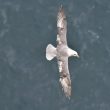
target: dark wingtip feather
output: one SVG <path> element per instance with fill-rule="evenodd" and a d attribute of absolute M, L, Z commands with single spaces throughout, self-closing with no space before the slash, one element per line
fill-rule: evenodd
<path fill-rule="evenodd" d="M 62 7 L 62 3 L 59 9 L 58 16 L 58 18 L 62 18 L 65 19 L 66 18 L 63 6 Z"/>
<path fill-rule="evenodd" d="M 60 12 L 64 11 L 63 6 L 61 3 L 59 10 L 59 12 Z"/>
<path fill-rule="evenodd" d="M 60 6 L 61 10 L 63 7 L 62 3 Z"/>

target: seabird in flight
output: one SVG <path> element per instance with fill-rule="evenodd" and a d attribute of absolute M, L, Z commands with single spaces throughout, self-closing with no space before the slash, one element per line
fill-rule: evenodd
<path fill-rule="evenodd" d="M 61 6 L 58 13 L 57 18 L 57 28 L 58 32 L 57 34 L 57 38 L 56 43 L 57 41 L 57 47 L 55 48 L 52 44 L 48 44 L 48 46 L 46 48 L 46 57 L 48 61 L 49 59 L 49 61 L 53 59 L 55 57 L 57 58 L 59 71 L 60 75 L 60 77 L 59 81 L 66 96 L 67 97 L 70 99 L 71 93 L 71 82 L 70 75 L 68 67 L 68 58 L 72 56 L 79 57 L 78 53 L 70 48 L 68 47 L 67 42 L 66 33 L 67 35 L 67 23 L 66 18 L 63 7 L 62 8 L 62 4 Z"/>

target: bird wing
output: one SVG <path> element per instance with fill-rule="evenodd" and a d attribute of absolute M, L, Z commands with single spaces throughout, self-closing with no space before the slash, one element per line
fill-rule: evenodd
<path fill-rule="evenodd" d="M 67 23 L 66 18 L 63 7 L 61 6 L 58 13 L 57 18 L 57 27 L 58 31 L 57 38 L 57 43 L 59 44 L 63 43 L 61 44 L 67 44 L 67 40 L 66 36 L 67 30 Z"/>
<path fill-rule="evenodd" d="M 68 57 L 67 57 L 62 60 L 58 60 L 58 64 L 60 76 L 60 80 L 59 80 L 61 84 L 63 90 L 66 96 L 66 97 L 70 98 L 71 94 L 71 82 L 70 75 L 68 67 Z"/>

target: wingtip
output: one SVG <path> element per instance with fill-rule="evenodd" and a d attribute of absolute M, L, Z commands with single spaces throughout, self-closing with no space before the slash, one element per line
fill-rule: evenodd
<path fill-rule="evenodd" d="M 58 18 L 62 17 L 60 18 L 66 18 L 65 12 L 62 4 L 61 4 L 59 8 L 58 14 Z"/>
<path fill-rule="evenodd" d="M 60 11 L 63 10 L 63 5 L 61 4 L 59 9 Z"/>
<path fill-rule="evenodd" d="M 70 100 L 71 99 L 70 96 L 68 96 L 66 97 Z"/>
<path fill-rule="evenodd" d="M 63 5 L 61 3 L 60 8 L 63 8 Z"/>
<path fill-rule="evenodd" d="M 61 79 L 59 80 L 62 87 L 62 89 L 65 95 L 69 100 L 71 96 L 71 80 L 70 80 L 66 77 L 63 78 L 59 78 Z"/>

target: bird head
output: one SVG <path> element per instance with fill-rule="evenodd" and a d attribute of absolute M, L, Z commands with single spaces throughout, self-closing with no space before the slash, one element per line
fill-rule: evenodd
<path fill-rule="evenodd" d="M 79 56 L 77 52 L 73 50 L 72 56 L 79 58 Z"/>
<path fill-rule="evenodd" d="M 79 58 L 79 56 L 77 52 L 69 48 L 68 49 L 68 55 L 69 57 L 72 56 Z"/>

